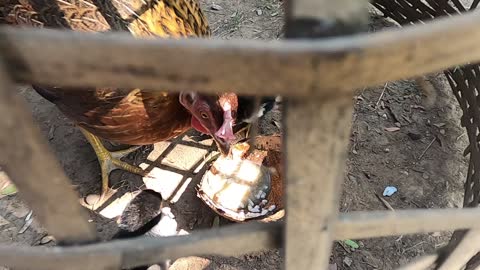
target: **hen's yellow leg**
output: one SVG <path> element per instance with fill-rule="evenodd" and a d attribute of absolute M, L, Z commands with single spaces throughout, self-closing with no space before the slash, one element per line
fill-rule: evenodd
<path fill-rule="evenodd" d="M 119 159 L 138 149 L 139 146 L 129 148 L 124 150 L 116 151 L 110 151 L 106 149 L 99 138 L 88 131 L 80 127 L 80 129 L 93 148 L 97 156 L 101 168 L 102 182 L 102 186 L 101 195 L 99 201 L 100 203 L 105 197 L 105 196 L 109 191 L 109 178 L 110 172 L 116 169 L 120 169 L 126 171 L 143 176 L 147 175 L 141 168 L 131 165 Z"/>

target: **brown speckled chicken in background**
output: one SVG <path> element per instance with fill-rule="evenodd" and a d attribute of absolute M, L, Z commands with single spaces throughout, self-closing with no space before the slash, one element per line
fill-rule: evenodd
<path fill-rule="evenodd" d="M 108 180 L 110 172 L 115 169 L 121 169 L 141 175 L 145 174 L 141 169 L 124 162 L 119 159 L 137 148 L 114 152 L 108 151 L 102 144 L 99 137 L 117 143 L 133 145 L 147 145 L 172 138 L 188 130 L 194 124 L 200 125 L 203 132 L 212 135 L 217 143 L 223 151 L 228 151 L 228 142 L 215 134 L 223 125 L 223 111 L 218 102 L 219 96 L 194 95 L 192 91 L 183 95 L 166 91 L 150 91 L 144 89 L 96 88 L 82 89 L 67 89 L 37 85 L 33 88 L 42 96 L 55 104 L 61 111 L 78 125 L 94 149 L 101 165 L 102 179 L 102 188 L 101 199 L 109 191 Z M 0 24 L 66 29 L 85 32 L 128 31 L 136 37 L 180 38 L 194 36 L 207 37 L 211 34 L 206 19 L 195 0 L 44 0 L 0 0 Z"/>

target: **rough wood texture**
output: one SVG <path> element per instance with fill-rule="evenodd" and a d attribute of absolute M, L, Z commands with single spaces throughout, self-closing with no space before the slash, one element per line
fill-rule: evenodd
<path fill-rule="evenodd" d="M 351 95 L 338 95 L 333 99 L 311 97 L 307 99 L 291 98 L 285 103 L 285 117 L 286 173 L 287 177 L 286 198 L 285 258 L 286 269 L 327 269 L 332 246 L 334 227 L 338 214 L 339 200 L 346 157 L 346 150 L 350 132 L 353 107 Z M 354 2 L 347 0 L 294 0 L 287 6 L 286 39 L 310 38 L 322 38 L 362 31 L 367 23 L 367 2 L 362 0 Z M 314 81 L 310 88 L 322 90 L 324 86 L 317 85 Z M 314 70 L 322 63 L 316 60 L 311 63 Z M 320 76 L 319 80 L 324 80 L 325 76 Z"/>
<path fill-rule="evenodd" d="M 35 269 L 56 270 L 70 269 L 74 265 L 82 265 L 84 270 L 98 270 L 98 264 L 101 260 L 115 262 L 121 259 L 123 267 L 127 268 L 141 265 L 152 264 L 168 259 L 173 259 L 193 255 L 199 255 L 216 254 L 226 256 L 234 256 L 249 252 L 279 247 L 281 243 L 281 223 L 251 223 L 230 226 L 216 230 L 199 231 L 187 236 L 178 236 L 158 239 L 146 237 L 126 240 L 120 240 L 78 247 L 53 248 L 47 249 L 31 247 L 24 247 L 0 246 L 0 262 L 7 267 L 17 267 L 23 269 Z M 109 269 L 120 269 L 117 267 Z"/>
<path fill-rule="evenodd" d="M 302 100 L 288 100 L 285 112 L 286 116 L 286 125 L 287 171 L 287 198 L 286 213 L 287 217 L 286 234 L 286 269 L 326 269 L 328 263 L 333 237 L 333 225 L 337 217 L 339 197 L 348 140 L 352 113 L 351 97 L 345 97 L 344 99 L 327 101 L 318 99 Z"/>
<path fill-rule="evenodd" d="M 441 263 L 437 270 L 453 270 L 462 269 L 475 254 L 480 251 L 480 230 L 477 229 L 475 230 L 472 229 L 467 232 L 463 238 Z"/>
<path fill-rule="evenodd" d="M 53 235 L 60 241 L 81 243 L 95 238 L 94 232 L 87 220 L 86 216 L 77 201 L 77 197 L 69 185 L 69 181 L 47 146 L 41 140 L 42 136 L 35 124 L 24 101 L 15 92 L 15 87 L 10 81 L 4 69 L 2 58 L 0 58 L 0 131 L 0 148 L 3 152 L 0 156 L 0 163 L 2 167 L 12 179 L 19 189 L 20 195 L 29 205 L 35 216 L 47 229 Z"/>
<path fill-rule="evenodd" d="M 253 251 L 281 247 L 283 238 L 283 222 L 261 223 L 239 224 L 221 228 L 217 230 L 196 232 L 189 236 L 157 239 L 145 238 L 140 238 L 93 244 L 75 247 L 61 247 L 49 248 L 0 245 L 0 262 L 12 268 L 31 269 L 64 269 L 67 264 L 69 269 L 76 263 L 80 262 L 84 270 L 91 269 L 98 269 L 98 260 L 102 255 L 102 262 L 115 265 L 118 259 L 122 257 L 123 267 L 153 263 L 159 260 L 204 254 L 237 255 Z M 468 228 L 475 228 L 480 229 L 480 212 L 476 209 L 427 209 L 423 210 L 398 210 L 393 213 L 389 211 L 363 212 L 341 213 L 337 221 L 333 224 L 332 239 L 338 240 L 400 235 L 425 232 L 445 231 Z M 417 263 L 421 265 L 432 260 L 428 258 Z M 427 222 L 417 222 L 423 217 Z"/>
<path fill-rule="evenodd" d="M 356 212 L 344 213 L 340 214 L 339 218 L 335 225 L 335 239 L 360 239 L 374 237 L 378 237 L 418 233 L 422 233 L 470 228 L 480 228 L 480 210 L 467 208 L 465 209 L 434 209 L 412 210 L 380 211 Z"/>
<path fill-rule="evenodd" d="M 443 19 L 423 25 L 373 34 L 319 41 L 284 41 L 280 42 L 205 40 L 148 40 L 140 41 L 119 33 L 107 35 L 56 32 L 51 30 L 38 30 L 2 28 L 0 32 L 0 51 L 6 52 L 9 67 L 14 78 L 19 82 L 50 84 L 61 86 L 99 86 L 106 85 L 125 87 L 155 88 L 161 85 L 166 89 L 177 90 L 191 89 L 209 92 L 234 89 L 239 93 L 252 94 L 280 94 L 286 96 L 334 95 L 342 93 L 352 93 L 353 89 L 393 80 L 441 70 L 447 67 L 480 60 L 480 27 L 480 13 L 473 13 Z"/>
<path fill-rule="evenodd" d="M 467 264 L 466 268 L 463 270 L 480 270 L 480 253 L 477 253 Z"/>
<path fill-rule="evenodd" d="M 423 256 L 414 260 L 406 265 L 397 268 L 397 270 L 426 270 L 434 264 L 438 257 L 437 255 L 426 255 L 428 256 Z"/>

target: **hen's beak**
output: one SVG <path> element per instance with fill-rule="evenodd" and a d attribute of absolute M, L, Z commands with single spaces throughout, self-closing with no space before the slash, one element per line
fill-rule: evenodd
<path fill-rule="evenodd" d="M 226 155 L 225 156 L 229 154 L 231 144 L 222 138 L 219 137 L 215 134 L 212 136 L 217 145 L 218 148 L 222 155 Z"/>

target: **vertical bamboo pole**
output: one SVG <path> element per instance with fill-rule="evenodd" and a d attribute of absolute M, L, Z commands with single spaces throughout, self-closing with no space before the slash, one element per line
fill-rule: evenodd
<path fill-rule="evenodd" d="M 50 233 L 56 237 L 60 242 L 83 242 L 95 239 L 95 234 L 93 229 L 87 221 L 87 217 L 78 202 L 77 195 L 73 192 L 69 181 L 47 146 L 42 140 L 42 135 L 33 120 L 26 105 L 20 96 L 16 95 L 15 86 L 9 78 L 0 55 L 0 147 L 1 151 L 0 164 L 4 169 L 18 188 L 21 198 L 27 202 L 34 214 Z"/>
<path fill-rule="evenodd" d="M 342 182 L 353 107 L 351 95 L 325 98 L 313 97 L 306 99 L 290 99 L 286 100 L 285 119 L 285 133 L 287 155 L 286 162 L 287 167 L 286 244 L 286 269 L 290 270 L 297 269 L 308 270 L 327 268 L 331 251 L 333 226 L 338 214 L 340 187 Z M 288 2 L 286 24 L 286 38 L 318 38 L 355 33 L 363 30 L 367 23 L 368 13 L 367 6 L 369 1 L 361 0 L 293 0 Z M 316 68 L 317 62 L 311 61 L 312 70 Z M 314 81 L 311 88 L 317 87 Z"/>

